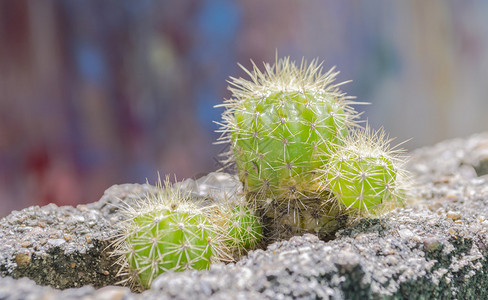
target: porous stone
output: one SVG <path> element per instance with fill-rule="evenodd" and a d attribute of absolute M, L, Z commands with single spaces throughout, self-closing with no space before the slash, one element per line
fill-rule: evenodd
<path fill-rule="evenodd" d="M 378 218 L 363 219 L 355 225 L 338 231 L 334 240 L 325 242 L 312 235 L 299 236 L 271 244 L 267 248 L 253 251 L 234 264 L 213 264 L 209 270 L 162 274 L 155 281 L 150 289 L 140 294 L 132 293 L 126 288 L 110 286 L 98 290 L 90 286 L 74 289 L 59 290 L 38 285 L 25 278 L 16 280 L 11 277 L 30 277 L 40 284 L 60 288 L 72 287 L 77 280 L 83 285 L 104 286 L 112 284 L 117 280 L 112 276 L 116 270 L 109 267 L 111 260 L 102 249 L 109 244 L 121 218 L 119 207 L 153 188 L 146 185 L 124 185 L 111 187 L 98 202 L 77 208 L 48 206 L 28 208 L 20 212 L 15 212 L 0 221 L 0 269 L 4 278 L 0 278 L 0 299 L 27 299 L 42 295 L 49 299 L 68 299 L 77 297 L 84 299 L 198 299 L 449 299 L 488 299 L 488 177 L 478 170 L 488 154 L 488 133 L 448 141 L 412 152 L 409 167 L 416 180 L 409 203 L 403 208 L 398 208 Z M 219 197 L 203 191 L 236 186 L 233 176 L 214 173 L 200 179 L 201 185 L 189 180 L 181 184 L 190 190 L 209 184 L 204 189 L 192 191 L 200 197 Z M 49 268 L 47 274 L 42 272 L 43 267 Z"/>
<path fill-rule="evenodd" d="M 86 205 L 80 205 L 75 208 L 67 206 L 61 207 L 51 204 L 43 207 L 33 206 L 20 211 L 14 211 L 8 216 L 0 220 L 0 276 L 10 276 L 14 278 L 27 277 L 33 279 L 36 283 L 62 289 L 91 285 L 101 287 L 111 284 L 115 284 L 118 280 L 115 275 L 118 271 L 114 257 L 110 257 L 110 245 L 117 232 L 117 224 L 122 218 L 119 211 L 122 203 L 129 203 L 146 192 L 155 188 L 148 185 L 128 184 L 110 187 L 98 202 Z"/>

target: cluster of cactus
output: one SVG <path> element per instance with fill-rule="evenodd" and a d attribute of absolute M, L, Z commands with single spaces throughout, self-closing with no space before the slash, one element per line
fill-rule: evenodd
<path fill-rule="evenodd" d="M 178 188 L 173 188 L 167 178 L 163 185 L 160 180 L 156 192 L 146 194 L 133 205 L 128 206 L 124 209 L 125 219 L 124 231 L 116 241 L 114 254 L 118 256 L 121 267 L 119 274 L 134 287 L 149 288 L 153 280 L 159 275 L 165 272 L 172 271 L 178 272 L 188 269 L 202 270 L 208 268 L 213 261 L 231 261 L 236 253 L 241 254 L 255 246 L 261 240 L 261 222 L 246 205 L 235 203 L 218 203 L 206 204 L 191 198 L 190 193 L 185 193 Z"/>
<path fill-rule="evenodd" d="M 304 60 L 298 66 L 288 58 L 278 59 L 274 65 L 264 64 L 264 73 L 253 63 L 253 70 L 242 69 L 250 76 L 250 80 L 230 77 L 232 98 L 225 101 L 221 106 L 225 107 L 221 129 L 222 135 L 219 142 L 230 143 L 231 149 L 226 156 L 225 163 L 235 164 L 240 179 L 243 183 L 249 205 L 257 210 L 265 221 L 270 235 L 285 237 L 295 233 L 312 232 L 325 236 L 341 226 L 344 220 L 351 216 L 359 216 L 399 202 L 402 198 L 405 174 L 402 168 L 402 160 L 397 151 L 391 151 L 382 131 L 375 133 L 370 128 L 362 129 L 358 120 L 359 115 L 351 106 L 354 102 L 338 88 L 346 82 L 334 83 L 337 73 L 334 68 L 322 74 L 322 64 L 312 61 L 309 65 Z"/>
<path fill-rule="evenodd" d="M 231 149 L 225 156 L 224 163 L 236 166 L 238 176 L 243 185 L 244 201 L 209 202 L 194 200 L 191 195 L 170 184 L 168 179 L 157 187 L 158 192 L 148 194 L 125 210 L 126 219 L 124 232 L 116 242 L 116 252 L 123 267 L 120 273 L 147 289 L 156 277 L 163 272 L 191 269 L 207 269 L 213 261 L 229 261 L 256 247 L 263 236 L 270 240 L 307 232 L 315 233 L 324 238 L 351 220 L 398 205 L 404 199 L 406 176 L 400 151 L 390 149 L 389 142 L 383 130 L 375 132 L 368 127 L 362 128 L 359 121 L 359 114 L 350 106 L 356 103 L 338 88 L 346 82 L 335 83 L 337 72 L 332 69 L 322 74 L 322 65 L 315 60 L 308 64 L 304 61 L 298 66 L 287 57 L 272 65 L 266 64 L 264 73 L 254 63 L 251 71 L 244 69 L 251 79 L 231 78 L 232 99 L 225 100 L 220 142 L 231 144 Z"/>

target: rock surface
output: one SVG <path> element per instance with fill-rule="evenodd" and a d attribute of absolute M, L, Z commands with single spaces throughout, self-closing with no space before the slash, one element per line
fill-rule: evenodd
<path fill-rule="evenodd" d="M 114 265 L 115 259 L 109 255 L 109 251 L 104 251 L 111 243 L 110 237 L 115 235 L 114 226 L 121 218 L 117 205 L 122 201 L 129 202 L 154 187 L 146 185 L 129 184 L 121 186 L 115 186 L 107 190 L 102 198 L 97 202 L 86 205 L 80 205 L 75 208 L 67 206 L 61 207 L 51 204 L 43 207 L 33 206 L 20 211 L 14 211 L 8 216 L 0 220 L 0 276 L 27 277 L 42 285 L 47 285 L 61 289 L 89 285 L 100 287 L 116 283 L 117 266 Z"/>
<path fill-rule="evenodd" d="M 322 242 L 311 234 L 272 244 L 265 250 L 256 250 L 235 264 L 213 264 L 210 270 L 162 274 L 153 284 L 151 289 L 140 294 L 131 293 L 127 288 L 112 286 L 117 268 L 104 249 L 110 245 L 110 239 L 121 217 L 119 207 L 153 188 L 147 185 L 122 185 L 109 188 L 99 202 L 75 207 L 32 207 L 13 213 L 0 221 L 0 273 L 5 278 L 0 278 L 0 299 L 145 299 L 168 298 L 187 299 L 287 299 L 291 298 L 372 299 L 488 299 L 488 175 L 488 134 L 479 134 L 469 138 L 446 141 L 435 146 L 413 151 L 409 167 L 418 181 L 413 191 L 414 199 L 404 208 L 392 211 L 378 219 L 366 219 L 352 227 L 339 231 L 333 241 Z M 193 193 L 202 197 L 226 197 L 216 192 L 223 188 L 230 193 L 239 189 L 236 179 L 229 175 L 212 173 L 198 181 L 199 190 Z M 196 182 L 189 180 L 181 184 L 185 189 L 195 189 Z"/>

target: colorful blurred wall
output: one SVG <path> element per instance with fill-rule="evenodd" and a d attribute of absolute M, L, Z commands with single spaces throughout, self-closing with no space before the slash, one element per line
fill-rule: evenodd
<path fill-rule="evenodd" d="M 443 139 L 485 131 L 488 127 L 488 1 L 433 1 L 343 0 L 339 1 L 239 0 L 152 1 L 148 0 L 72 0 L 56 1 L 0 0 L 0 215 L 35 204 L 74 205 L 98 200 L 106 188 L 117 183 L 155 181 L 157 174 L 175 174 L 178 179 L 200 175 L 218 169 L 217 155 L 223 147 L 211 144 L 217 137 L 213 120 L 219 120 L 221 111 L 212 107 L 230 96 L 226 81 L 229 76 L 246 76 L 237 66 L 237 62 L 250 67 L 250 58 L 257 62 L 274 60 L 275 52 L 295 58 L 324 59 L 326 68 L 336 65 L 341 72 L 339 80 L 354 79 L 343 90 L 372 105 L 358 107 L 374 128 L 382 126 L 400 141 L 412 138 L 405 146 L 410 149 L 435 143 Z"/>

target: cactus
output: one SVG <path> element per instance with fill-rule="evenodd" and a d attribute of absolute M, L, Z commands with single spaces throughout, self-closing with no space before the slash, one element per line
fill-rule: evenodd
<path fill-rule="evenodd" d="M 328 162 L 322 170 L 323 186 L 331 191 L 334 196 L 350 214 L 365 213 L 389 204 L 394 205 L 403 199 L 406 189 L 407 175 L 403 168 L 404 160 L 400 154 L 402 150 L 391 150 L 383 130 L 374 133 L 367 125 L 366 128 L 354 131 L 350 136 L 346 138 L 343 145 L 338 147 L 330 157 Z"/>
<path fill-rule="evenodd" d="M 159 274 L 169 271 L 182 271 L 188 269 L 207 269 L 212 261 L 231 260 L 231 249 L 228 247 L 226 229 L 212 220 L 212 212 L 213 206 L 203 206 L 181 193 L 179 189 L 171 189 L 168 177 L 163 186 L 159 184 L 157 193 L 147 195 L 138 201 L 136 205 L 125 209 L 126 218 L 125 231 L 115 244 L 116 248 L 115 254 L 119 255 L 122 268 L 118 275 L 131 275 L 127 279 L 134 283 L 138 283 L 145 288 L 150 287 L 151 283 Z"/>
<path fill-rule="evenodd" d="M 264 74 L 253 63 L 254 71 L 249 71 L 242 67 L 251 78 L 250 80 L 232 78 L 230 89 L 233 95 L 232 99 L 226 101 L 222 106 L 226 108 L 223 117 L 221 142 L 231 142 L 232 150 L 229 156 L 236 164 L 239 177 L 244 184 L 246 192 L 257 194 L 261 197 L 268 197 L 284 199 L 317 191 L 313 180 L 315 171 L 327 158 L 326 151 L 331 150 L 331 145 L 340 144 L 356 116 L 354 110 L 348 105 L 351 101 L 337 87 L 343 83 L 333 84 L 338 73 L 332 69 L 321 75 L 322 66 L 315 61 L 308 65 L 304 60 L 298 68 L 288 57 L 277 61 L 274 67 L 266 64 Z"/>
<path fill-rule="evenodd" d="M 144 214 L 133 219 L 134 225 L 134 230 L 127 238 L 127 242 L 131 250 L 126 257 L 130 268 L 137 270 L 139 278 L 145 287 L 149 287 L 153 279 L 158 275 L 169 270 L 176 271 L 187 269 L 207 269 L 213 252 L 211 242 L 215 235 L 209 223 L 202 214 L 194 212 L 184 212 L 174 211 L 168 208 L 164 208 Z"/>
<path fill-rule="evenodd" d="M 252 72 L 242 67 L 252 80 L 232 78 L 230 89 L 234 97 L 220 106 L 225 107 L 221 129 L 222 135 L 220 142 L 231 144 L 231 150 L 228 154 L 227 163 L 235 163 L 239 177 L 242 182 L 249 201 L 263 215 L 294 232 L 311 231 L 316 233 L 318 224 L 326 223 L 336 216 L 331 207 L 324 207 L 322 199 L 330 198 L 327 192 L 321 191 L 316 179 L 316 170 L 322 167 L 336 146 L 341 145 L 350 128 L 356 125 L 357 113 L 349 106 L 352 102 L 338 87 L 344 83 L 334 83 L 337 73 L 334 68 L 322 74 L 322 65 L 315 61 L 308 64 L 304 61 L 298 66 L 288 58 L 278 60 L 273 66 L 265 63 L 265 71 L 261 72 L 254 63 Z"/>
<path fill-rule="evenodd" d="M 114 243 L 116 249 L 113 254 L 119 256 L 119 262 L 122 266 L 119 272 L 119 276 L 126 276 L 125 281 L 139 288 L 149 288 L 153 280 L 162 273 L 169 271 L 182 271 L 188 269 L 202 270 L 208 268 L 213 261 L 230 261 L 239 257 L 257 245 L 261 238 L 262 229 L 260 219 L 254 214 L 252 210 L 238 201 L 216 201 L 209 199 L 198 201 L 191 196 L 191 190 L 184 194 L 179 185 L 170 185 L 168 176 L 162 185 L 160 179 L 154 193 L 148 193 L 134 204 L 124 206 L 125 221 L 122 226 L 124 231 Z"/>
<path fill-rule="evenodd" d="M 262 227 L 260 219 L 255 215 L 251 209 L 244 205 L 238 205 L 233 208 L 229 219 L 229 223 L 227 231 L 229 237 L 228 241 L 232 247 L 236 247 L 238 249 L 250 249 L 257 245 L 261 239 L 262 235 Z"/>
<path fill-rule="evenodd" d="M 287 57 L 276 61 L 274 65 L 265 64 L 265 71 L 261 72 L 254 63 L 252 72 L 242 67 L 252 80 L 231 78 L 232 99 L 225 100 L 220 142 L 230 143 L 231 149 L 223 162 L 236 165 L 239 179 L 243 182 L 245 198 L 240 192 L 228 198 L 223 189 L 216 194 L 223 194 L 223 199 L 213 199 L 208 187 L 183 194 L 180 190 L 185 184 L 171 186 L 167 177 L 163 185 L 159 182 L 157 193 L 148 194 L 126 210 L 125 231 L 115 243 L 117 254 L 123 267 L 119 273 L 130 275 L 128 279 L 145 288 L 149 287 L 157 275 L 169 271 L 182 271 L 187 269 L 206 270 L 213 261 L 229 261 L 256 247 L 264 235 L 268 240 L 309 232 L 325 238 L 342 226 L 349 217 L 359 217 L 393 207 L 404 199 L 407 189 L 407 173 L 403 170 L 404 160 L 400 150 L 390 149 L 389 142 L 383 130 L 375 132 L 368 127 L 358 128 L 358 114 L 349 106 L 355 103 L 338 88 L 344 83 L 334 83 L 337 73 L 333 68 L 322 74 L 322 64 L 314 60 L 308 65 L 303 59 L 299 67 Z M 193 181 L 189 180 L 185 186 L 190 186 Z M 192 195 L 201 200 L 196 201 Z"/>

